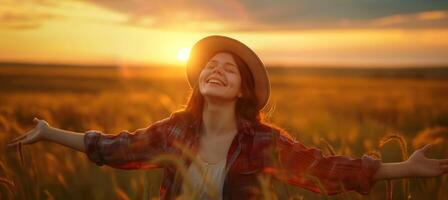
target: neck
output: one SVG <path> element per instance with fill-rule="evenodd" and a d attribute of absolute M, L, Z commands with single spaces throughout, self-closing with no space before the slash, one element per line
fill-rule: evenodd
<path fill-rule="evenodd" d="M 210 101 L 205 101 L 205 102 L 202 114 L 202 130 L 205 135 L 215 135 L 232 134 L 236 132 L 237 128 L 236 121 L 236 117 L 235 110 L 236 102 L 229 102 L 224 104 L 222 103 L 216 104 Z"/>

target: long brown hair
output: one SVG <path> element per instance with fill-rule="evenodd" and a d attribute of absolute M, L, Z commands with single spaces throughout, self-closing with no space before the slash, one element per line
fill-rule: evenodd
<path fill-rule="evenodd" d="M 255 88 L 254 79 L 250 70 L 246 63 L 237 55 L 231 52 L 223 51 L 221 52 L 229 53 L 233 58 L 238 67 L 240 73 L 241 79 L 241 85 L 242 97 L 237 99 L 235 110 L 237 116 L 248 120 L 252 122 L 257 123 L 261 122 L 262 114 L 258 106 L 259 102 L 255 94 Z M 195 120 L 202 119 L 202 112 L 204 104 L 204 98 L 199 89 L 199 81 L 196 82 L 188 99 L 187 104 L 185 110 L 191 114 Z M 204 65 L 214 54 L 212 56 L 204 61 Z"/>
<path fill-rule="evenodd" d="M 222 52 L 228 53 L 232 56 L 236 63 L 241 77 L 241 85 L 242 97 L 237 99 L 235 110 L 237 116 L 248 120 L 254 124 L 264 125 L 276 130 L 282 135 L 292 139 L 291 135 L 287 131 L 280 127 L 270 122 L 269 117 L 274 108 L 267 104 L 267 110 L 263 110 L 259 109 L 258 104 L 258 100 L 255 94 L 255 86 L 254 79 L 250 70 L 246 63 L 237 55 L 231 52 L 223 51 Z M 200 92 L 199 88 L 199 84 L 197 80 L 189 96 L 185 109 L 177 112 L 185 112 L 189 114 L 190 119 L 195 121 L 202 120 L 202 114 L 204 103 L 204 98 Z M 202 63 L 203 66 L 212 56 L 219 52 L 216 52 Z M 267 112 L 268 114 L 263 113 Z"/>

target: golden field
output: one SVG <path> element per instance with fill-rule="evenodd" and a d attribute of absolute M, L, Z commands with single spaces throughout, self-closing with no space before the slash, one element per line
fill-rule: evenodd
<path fill-rule="evenodd" d="M 0 70 L 0 199 L 157 199 L 161 170 L 137 170 L 129 171 L 95 166 L 85 155 L 53 143 L 45 142 L 25 146 L 21 149 L 6 149 L 6 142 L 32 128 L 34 124 L 32 120 L 34 116 L 48 121 L 50 125 L 58 128 L 80 132 L 95 129 L 110 134 L 115 134 L 122 130 L 133 130 L 147 126 L 157 120 L 168 117 L 170 113 L 181 108 L 186 102 L 189 91 L 183 68 L 161 68 L 91 67 L 2 64 Z M 384 162 L 401 161 L 406 151 L 410 154 L 416 149 L 430 142 L 438 143 L 430 152 L 429 158 L 448 158 L 448 68 L 419 69 L 301 69 L 273 68 L 269 70 L 271 78 L 272 92 L 270 101 L 269 120 L 282 127 L 304 144 L 321 147 L 327 155 L 331 154 L 329 143 L 336 153 L 359 158 L 362 154 L 380 155 Z M 439 178 L 398 180 L 391 181 L 392 189 L 383 181 L 376 183 L 369 195 L 363 196 L 353 192 L 329 197 L 315 194 L 299 188 L 289 187 L 289 198 L 284 192 L 264 197 L 283 199 L 383 199 L 392 194 L 393 199 L 403 199 L 408 192 L 412 199 L 445 199 L 448 195 L 448 175 Z M 404 140 L 394 140 L 380 145 L 381 141 L 392 134 L 399 134 Z M 403 186 L 402 182 L 409 185 L 409 193 Z"/>

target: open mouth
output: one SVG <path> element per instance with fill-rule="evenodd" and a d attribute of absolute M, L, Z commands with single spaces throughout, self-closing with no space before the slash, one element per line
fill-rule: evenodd
<path fill-rule="evenodd" d="M 211 85 L 220 86 L 225 86 L 225 84 L 221 81 L 217 79 L 213 78 L 212 78 L 208 80 L 207 81 L 206 83 Z"/>

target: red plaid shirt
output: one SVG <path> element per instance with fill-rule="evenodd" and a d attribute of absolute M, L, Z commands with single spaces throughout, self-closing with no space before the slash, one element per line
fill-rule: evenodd
<path fill-rule="evenodd" d="M 246 199 L 253 198 L 260 194 L 258 189 L 259 183 L 257 177 L 261 174 L 269 174 L 281 181 L 318 193 L 325 193 L 329 195 L 337 194 L 346 191 L 355 191 L 361 194 L 368 194 L 373 183 L 372 177 L 380 166 L 381 161 L 365 155 L 360 158 L 353 159 L 345 156 L 323 156 L 321 150 L 307 147 L 277 129 L 264 124 L 254 124 L 247 120 L 240 118 L 237 122 L 238 131 L 229 149 L 226 166 L 226 176 L 223 191 L 223 199 Z M 169 118 L 158 121 L 145 128 L 139 129 L 133 132 L 123 131 L 116 135 L 107 135 L 95 130 L 87 131 L 84 138 L 87 157 L 98 165 L 107 165 L 115 168 L 126 169 L 147 169 L 164 167 L 164 176 L 160 190 L 160 199 L 174 199 L 180 192 L 182 178 L 177 175 L 175 167 L 167 165 L 152 163 L 151 160 L 159 155 L 167 154 L 182 155 L 182 151 L 176 143 L 180 144 L 190 149 L 193 153 L 197 152 L 199 137 L 198 131 L 200 126 L 200 121 L 191 121 L 192 117 L 186 112 L 173 113 Z M 186 166 L 191 165 L 191 160 L 185 159 Z"/>

